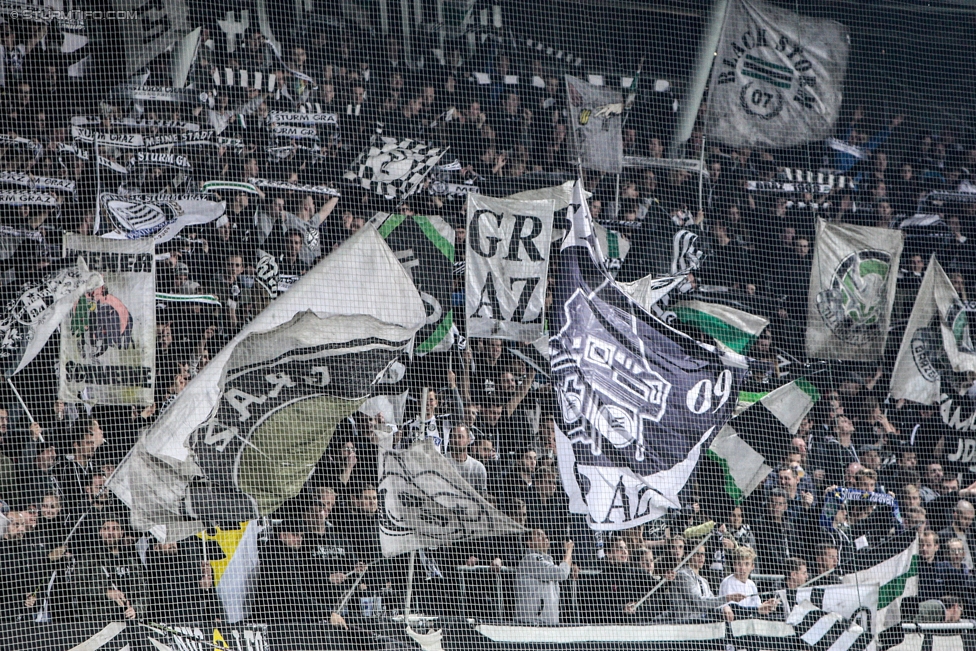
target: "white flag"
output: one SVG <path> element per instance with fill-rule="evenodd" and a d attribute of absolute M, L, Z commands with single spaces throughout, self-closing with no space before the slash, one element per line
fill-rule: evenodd
<path fill-rule="evenodd" d="M 595 86 L 567 74 L 566 78 L 571 118 L 572 139 L 576 155 L 584 168 L 619 174 L 623 167 L 622 124 L 623 98 L 621 93 L 604 87 Z"/>
<path fill-rule="evenodd" d="M 484 537 L 523 533 L 525 529 L 496 509 L 471 487 L 445 457 L 439 453 L 429 438 L 414 444 L 409 450 L 391 450 L 388 441 L 381 441 L 379 457 L 380 535 L 382 553 L 387 558 L 417 549 L 445 546 L 466 540 Z"/>
<path fill-rule="evenodd" d="M 314 267 L 242 329 L 187 386 L 137 443 L 132 454 L 117 470 L 109 487 L 131 510 L 135 529 L 160 531 L 168 542 L 185 538 L 208 524 L 236 523 L 268 515 L 300 491 L 327 446 L 337 424 L 360 407 L 385 369 L 410 348 L 416 333 L 426 321 L 423 301 L 399 261 L 372 225 L 367 225 Z"/>
<path fill-rule="evenodd" d="M 501 338 L 530 343 L 542 335 L 545 312 L 545 301 L 549 255 L 554 210 L 552 200 L 518 201 L 470 195 L 467 203 L 466 308 L 468 336 Z"/>
<path fill-rule="evenodd" d="M 757 0 L 730 0 L 723 35 L 713 65 L 709 94 L 707 136 L 734 147 L 788 147 L 829 136 L 839 113 L 849 50 L 847 29 L 839 23 L 825 19 L 804 17 Z"/>
<path fill-rule="evenodd" d="M 101 274 L 105 282 L 79 299 L 61 321 L 60 378 L 60 398 L 70 402 L 80 402 L 83 394 L 90 400 L 103 405 L 149 405 L 154 399 L 156 324 L 154 243 L 152 239 L 123 241 L 66 233 L 64 239 L 65 256 L 70 259 L 81 258 L 90 270 Z"/>
<path fill-rule="evenodd" d="M 929 405 L 939 403 L 943 392 L 951 393 L 949 385 L 954 373 L 964 374 L 976 370 L 976 351 L 973 346 L 967 315 L 976 309 L 976 304 L 961 300 L 934 254 L 931 258 L 921 285 L 903 338 L 892 374 L 891 391 L 893 397 Z"/>
<path fill-rule="evenodd" d="M 816 245 L 809 288 L 806 336 L 806 352 L 809 357 L 846 360 L 870 360 L 879 358 L 883 354 L 894 300 L 897 272 L 904 237 L 902 231 L 837 223 L 828 223 L 818 219 Z"/>
<path fill-rule="evenodd" d="M 89 271 L 83 259 L 79 259 L 77 264 L 45 278 L 37 284 L 24 287 L 20 295 L 7 309 L 7 315 L 0 323 L 0 364 L 8 376 L 18 373 L 34 359 L 66 316 L 84 294 L 92 291 L 104 283 L 100 274 Z"/>

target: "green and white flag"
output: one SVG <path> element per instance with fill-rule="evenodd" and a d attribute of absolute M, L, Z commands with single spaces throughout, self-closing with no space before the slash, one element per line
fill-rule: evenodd
<path fill-rule="evenodd" d="M 813 358 L 864 361 L 878 359 L 884 351 L 895 294 L 898 267 L 904 239 L 901 231 L 818 220 L 816 240 L 809 291 L 806 336 L 806 355 Z"/>
<path fill-rule="evenodd" d="M 938 403 L 954 373 L 963 374 L 976 371 L 976 355 L 968 321 L 968 314 L 976 310 L 976 302 L 962 301 L 942 267 L 933 254 L 931 258 L 921 285 L 903 338 L 892 374 L 891 393 L 897 399 L 905 398 L 917 403 L 930 405 Z"/>
<path fill-rule="evenodd" d="M 722 347 L 743 355 L 769 323 L 768 319 L 725 305 L 695 300 L 677 302 L 672 309 L 682 323 L 695 326 L 713 338 Z"/>
<path fill-rule="evenodd" d="M 712 442 L 707 452 L 707 459 L 716 465 L 721 474 L 721 483 L 727 496 L 737 504 L 750 495 L 765 479 L 772 470 L 771 464 L 777 463 L 788 448 L 803 419 L 819 398 L 819 394 L 814 386 L 805 380 L 797 380 L 770 392 L 726 424 Z"/>
<path fill-rule="evenodd" d="M 454 343 L 453 312 L 452 306 L 453 268 L 455 257 L 455 231 L 442 217 L 414 215 L 409 217 L 401 214 L 377 213 L 371 221 L 413 281 L 423 300 L 427 314 L 426 324 L 417 334 L 415 351 L 418 355 L 449 350 Z"/>
<path fill-rule="evenodd" d="M 847 28 L 832 20 L 805 17 L 758 0 L 730 0 L 721 39 L 714 62 L 709 89 L 709 118 L 706 127 L 707 138 L 735 147 L 783 148 L 828 137 L 832 132 L 842 102 L 849 47 Z"/>
<path fill-rule="evenodd" d="M 918 538 L 916 537 L 906 548 L 883 561 L 865 569 L 840 576 L 841 583 L 845 585 L 866 585 L 875 584 L 879 586 L 877 603 L 874 609 L 873 626 L 875 634 L 887 628 L 900 623 L 901 619 L 900 606 L 903 598 L 917 596 L 918 592 Z"/>

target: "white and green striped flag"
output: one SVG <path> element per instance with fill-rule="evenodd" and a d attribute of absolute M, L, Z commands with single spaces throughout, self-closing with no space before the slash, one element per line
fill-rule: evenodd
<path fill-rule="evenodd" d="M 819 394 L 814 386 L 805 380 L 796 380 L 765 395 L 726 424 L 713 441 L 707 452 L 707 457 L 721 472 L 721 482 L 729 498 L 738 503 L 750 495 L 765 479 L 772 470 L 770 463 L 775 464 L 789 447 L 791 439 L 797 431 L 802 420 L 819 398 Z"/>
<path fill-rule="evenodd" d="M 679 320 L 683 323 L 695 326 L 713 338 L 722 347 L 743 355 L 769 323 L 767 319 L 726 305 L 695 300 L 677 302 L 673 309 Z"/>
<path fill-rule="evenodd" d="M 877 584 L 879 588 L 876 608 L 874 612 L 873 625 L 875 634 L 891 626 L 899 624 L 901 620 L 901 602 L 904 597 L 918 596 L 918 538 L 916 537 L 908 547 L 879 563 L 856 572 L 849 573 L 841 577 L 842 584 L 853 585 Z"/>

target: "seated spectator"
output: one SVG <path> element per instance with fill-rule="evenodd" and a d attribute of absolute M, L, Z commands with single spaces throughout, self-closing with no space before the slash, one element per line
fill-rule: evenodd
<path fill-rule="evenodd" d="M 734 594 L 746 597 L 738 602 L 737 608 L 748 610 L 753 610 L 760 615 L 767 615 L 776 610 L 780 603 L 779 599 L 773 598 L 766 600 L 761 600 L 757 586 L 749 577 L 755 566 L 756 552 L 746 547 L 736 549 L 733 553 L 733 573 L 725 578 L 722 582 L 719 589 L 719 596 L 723 597 Z"/>
<path fill-rule="evenodd" d="M 784 566 L 785 571 L 784 588 L 778 592 L 782 608 L 776 608 L 777 619 L 787 620 L 797 604 L 797 590 L 806 585 L 809 579 L 807 564 L 800 558 L 790 558 L 785 561 Z"/>
<path fill-rule="evenodd" d="M 722 618 L 730 622 L 735 619 L 733 611 L 727 604 L 731 602 L 740 602 L 747 597 L 738 593 L 715 597 L 708 583 L 699 573 L 705 562 L 706 553 L 702 547 L 692 553 L 687 563 L 676 572 L 676 577 L 670 588 L 668 613 L 670 618 L 681 623 L 691 623 L 703 621 L 713 621 Z"/>
<path fill-rule="evenodd" d="M 940 547 L 940 536 L 936 533 L 929 530 L 920 535 L 919 544 L 918 585 L 918 595 L 921 600 L 933 599 L 945 592 L 946 571 L 949 565 L 945 562 L 937 560 Z"/>
<path fill-rule="evenodd" d="M 971 606 L 976 599 L 976 583 L 971 570 L 964 563 L 965 554 L 963 541 L 957 538 L 951 538 L 945 544 L 945 553 L 948 564 L 944 569 L 945 583 L 946 590 L 954 594 L 963 595 L 970 600 Z"/>
<path fill-rule="evenodd" d="M 817 586 L 839 584 L 840 580 L 837 574 L 840 558 L 838 547 L 832 544 L 822 544 L 817 547 L 814 563 L 814 575 L 815 579 L 810 585 Z"/>
<path fill-rule="evenodd" d="M 525 542 L 527 549 L 519 564 L 516 573 L 516 597 L 515 618 L 519 623 L 552 626 L 559 624 L 560 611 L 559 607 L 560 583 L 569 578 L 573 567 L 572 560 L 574 545 L 572 540 L 564 541 L 564 556 L 558 566 L 550 553 L 550 542 L 544 531 L 538 529 L 530 531 Z"/>
<path fill-rule="evenodd" d="M 223 619 L 223 611 L 216 596 L 213 572 L 210 562 L 202 557 L 199 543 L 195 545 L 188 541 L 177 543 L 155 543 L 145 553 L 146 617 L 152 621 L 162 623 L 196 623 L 206 626 L 217 624 Z M 219 560 L 222 555 L 219 546 L 203 543 L 211 547 L 205 555 L 212 560 Z"/>
<path fill-rule="evenodd" d="M 951 525 L 939 532 L 940 539 L 947 542 L 951 539 L 957 539 L 961 541 L 964 554 L 963 565 L 972 572 L 973 568 L 974 555 L 973 550 L 976 540 L 972 527 L 976 511 L 971 502 L 964 500 L 959 500 L 953 512 Z"/>

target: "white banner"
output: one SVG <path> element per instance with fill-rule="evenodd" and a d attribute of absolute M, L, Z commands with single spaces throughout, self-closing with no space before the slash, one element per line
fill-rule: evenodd
<path fill-rule="evenodd" d="M 815 255 L 814 253 L 808 299 L 808 312 L 806 334 L 806 353 L 809 357 L 857 361 L 877 359 L 883 354 L 893 305 L 898 266 L 904 239 L 902 231 L 837 223 L 828 223 L 818 219 Z"/>
<path fill-rule="evenodd" d="M 447 546 L 466 540 L 523 533 L 525 529 L 492 506 L 469 484 L 436 448 L 430 439 L 424 439 L 407 450 L 391 450 L 389 441 L 381 441 L 379 456 L 379 486 L 380 504 L 379 515 L 380 539 L 383 556 L 391 557 L 418 549 Z"/>
<path fill-rule="evenodd" d="M 584 168 L 619 174 L 623 168 L 622 124 L 623 98 L 621 93 L 607 88 L 593 85 L 567 74 L 566 79 L 571 119 L 572 140 L 575 147 L 575 153 Z"/>
<path fill-rule="evenodd" d="M 921 285 L 903 338 L 892 374 L 891 393 L 897 399 L 907 399 L 917 403 L 931 405 L 941 402 L 942 393 L 955 394 L 952 384 L 969 386 L 972 382 L 966 380 L 966 373 L 976 371 L 976 356 L 967 316 L 976 310 L 976 303 L 961 300 L 934 254 L 930 261 Z"/>
<path fill-rule="evenodd" d="M 105 283 L 82 297 L 61 324 L 60 379 L 60 398 L 69 402 L 89 401 L 98 404 L 128 405 L 135 404 L 148 405 L 154 401 L 155 347 L 155 265 L 153 240 L 113 241 L 98 237 L 66 233 L 64 237 L 64 255 L 71 259 L 82 258 L 92 272 L 101 273 Z"/>
<path fill-rule="evenodd" d="M 551 200 L 525 201 L 492 198 L 479 195 L 470 195 L 468 201 L 466 251 L 466 303 L 467 333 L 469 337 L 494 337 L 530 343 L 543 333 L 548 264 L 553 220 L 554 205 Z"/>
<path fill-rule="evenodd" d="M 713 65 L 709 94 L 707 136 L 734 147 L 788 147 L 830 136 L 840 108 L 849 49 L 847 29 L 839 23 L 825 19 L 804 17 L 757 0 L 730 0 L 723 34 Z"/>

